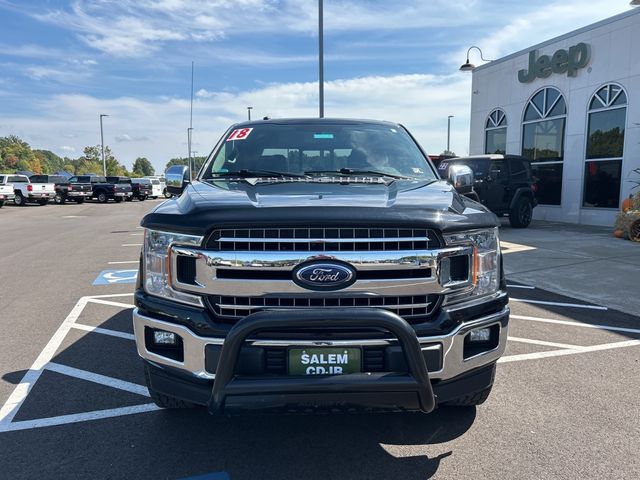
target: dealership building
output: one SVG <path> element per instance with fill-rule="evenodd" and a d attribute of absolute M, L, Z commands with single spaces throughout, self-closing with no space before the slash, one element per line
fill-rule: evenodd
<path fill-rule="evenodd" d="M 640 181 L 640 175 L 632 171 L 640 168 L 640 7 L 474 68 L 472 85 L 470 154 L 495 153 L 519 154 L 531 159 L 540 204 L 534 211 L 534 218 L 556 221 L 596 225 L 613 225 L 622 200 L 630 194 L 634 179 Z"/>

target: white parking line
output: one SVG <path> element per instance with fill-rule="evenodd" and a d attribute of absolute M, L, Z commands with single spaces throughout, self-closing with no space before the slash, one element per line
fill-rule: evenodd
<path fill-rule="evenodd" d="M 72 326 L 72 328 L 89 332 L 112 336 L 126 339 L 131 340 L 135 340 L 135 335 L 108 329 L 81 324 L 75 323 Z"/>
<path fill-rule="evenodd" d="M 506 284 L 507 288 L 515 288 L 526 289 L 530 289 L 532 290 L 536 288 L 537 287 L 525 285 L 520 285 Z"/>
<path fill-rule="evenodd" d="M 0 410 L 0 427 L 10 423 L 13 419 L 17 412 L 41 374 L 45 365 L 50 361 L 61 344 L 69 331 L 83 310 L 87 303 L 88 297 L 81 297 L 69 314 L 65 319 L 36 359 L 22 379 L 19 384 L 13 391 Z"/>
<path fill-rule="evenodd" d="M 523 299 L 513 298 L 508 299 L 512 301 L 524 303 L 540 304 L 544 305 L 557 306 L 568 307 L 589 309 L 605 311 L 609 309 L 606 307 L 594 305 L 577 304 L 567 303 L 554 302 L 535 300 Z"/>
<path fill-rule="evenodd" d="M 90 298 L 87 302 L 112 306 L 124 308 L 134 308 L 135 306 L 136 305 L 117 302 L 115 302 L 107 300 Z"/>
<path fill-rule="evenodd" d="M 133 296 L 134 294 L 132 291 L 131 293 L 115 294 L 110 294 L 94 295 L 86 297 L 88 299 L 105 298 L 116 297 Z"/>
<path fill-rule="evenodd" d="M 498 361 L 498 363 L 506 363 L 518 361 L 529 360 L 561 356 L 598 351 L 636 346 L 640 345 L 640 340 L 631 340 L 627 341 L 617 342 L 607 344 L 603 344 L 586 347 L 582 347 L 578 349 L 567 349 L 514 355 L 501 357 Z"/>
<path fill-rule="evenodd" d="M 119 408 L 67 415 L 31 420 L 21 421 L 5 424 L 0 424 L 0 433 L 4 432 L 15 431 L 46 427 L 101 419 L 160 410 L 154 403 L 144 404 Z"/>
<path fill-rule="evenodd" d="M 139 262 L 139 260 L 132 260 L 130 261 L 121 261 L 109 262 L 107 263 L 113 265 L 118 264 L 138 264 Z"/>
<path fill-rule="evenodd" d="M 134 246 L 141 246 L 144 244 L 140 243 L 135 243 L 131 244 L 122 244 L 121 246 L 125 247 Z"/>
<path fill-rule="evenodd" d="M 575 345 L 560 343 L 550 342 L 539 340 L 528 339 L 524 338 L 508 336 L 507 340 L 522 343 L 533 344 L 537 345 L 554 347 L 566 349 L 582 349 L 583 347 Z"/>
<path fill-rule="evenodd" d="M 635 333 L 640 334 L 640 329 L 636 329 L 623 327 L 619 327 L 597 324 L 592 324 L 569 321 L 526 316 L 511 314 L 509 318 L 513 318 L 522 320 L 556 324 L 572 326 L 576 327 L 596 329 L 630 333 Z"/>
<path fill-rule="evenodd" d="M 68 366 L 51 362 L 45 366 L 45 369 L 65 375 L 99 384 L 113 388 L 144 396 L 149 397 L 148 389 L 144 386 L 102 375 Z"/>

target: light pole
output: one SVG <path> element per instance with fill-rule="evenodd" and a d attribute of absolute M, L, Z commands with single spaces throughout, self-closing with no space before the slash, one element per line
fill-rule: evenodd
<path fill-rule="evenodd" d="M 249 121 L 251 121 L 251 110 L 254 108 L 251 106 L 247 106 L 248 120 Z"/>
<path fill-rule="evenodd" d="M 109 115 L 105 114 L 100 114 L 99 116 L 100 122 L 101 144 L 101 149 L 103 165 L 103 175 L 106 176 L 106 165 L 104 149 L 103 127 L 103 117 L 107 117 Z"/>
<path fill-rule="evenodd" d="M 319 12 L 319 80 L 319 117 L 322 118 L 324 117 L 324 78 L 323 55 L 323 0 L 319 0 L 318 6 Z"/>
<path fill-rule="evenodd" d="M 455 117 L 453 115 L 449 115 L 447 118 L 447 154 L 450 154 L 450 130 L 451 118 Z"/>
<path fill-rule="evenodd" d="M 193 179 L 192 178 L 192 167 L 191 154 L 192 134 L 193 129 L 194 128 L 191 127 L 187 128 L 188 140 L 188 160 L 189 176 L 189 180 Z"/>

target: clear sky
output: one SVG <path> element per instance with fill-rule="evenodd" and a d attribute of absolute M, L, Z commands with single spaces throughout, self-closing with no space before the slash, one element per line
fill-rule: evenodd
<path fill-rule="evenodd" d="M 62 156 L 79 157 L 84 146 L 100 144 L 98 114 L 104 113 L 105 142 L 129 168 L 136 157 L 147 156 L 159 171 L 170 157 L 187 155 L 186 130 L 189 125 L 191 61 L 195 61 L 194 146 L 197 155 L 206 155 L 229 124 L 246 119 L 246 106 L 253 106 L 253 117 L 318 116 L 317 0 L 0 0 L 0 136 L 17 134 L 36 148 L 47 148 Z M 480 46 L 485 58 L 494 59 L 630 9 L 628 0 L 325 0 L 325 116 L 384 119 L 406 124 L 429 153 L 441 153 L 446 147 L 447 115 L 453 115 L 451 149 L 458 154 L 468 153 L 471 74 L 458 71 L 469 45 Z M 471 52 L 471 63 L 481 64 L 476 51 Z"/>

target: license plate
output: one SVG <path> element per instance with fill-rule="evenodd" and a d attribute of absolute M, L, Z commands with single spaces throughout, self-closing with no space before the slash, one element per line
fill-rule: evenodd
<path fill-rule="evenodd" d="M 292 349 L 288 351 L 289 371 L 289 375 L 335 375 L 361 372 L 361 350 L 357 348 L 308 348 L 306 349 Z"/>

